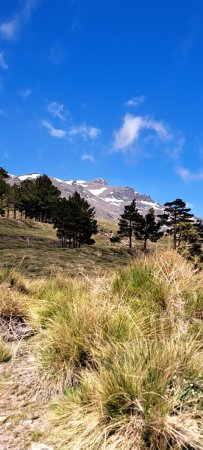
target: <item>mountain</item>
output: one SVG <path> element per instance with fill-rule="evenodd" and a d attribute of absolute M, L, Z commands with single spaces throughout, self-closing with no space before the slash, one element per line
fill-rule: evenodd
<path fill-rule="evenodd" d="M 61 192 L 61 196 L 68 198 L 74 191 L 78 191 L 90 204 L 90 205 L 95 207 L 97 216 L 111 221 L 117 221 L 119 216 L 123 213 L 124 206 L 131 203 L 135 197 L 139 211 L 144 215 L 150 208 L 154 208 L 156 214 L 161 214 L 163 211 L 163 206 L 152 200 L 150 196 L 136 192 L 133 188 L 125 187 L 110 186 L 103 178 L 98 178 L 90 181 L 82 180 L 62 180 L 54 177 L 50 177 L 52 182 Z M 37 173 L 32 173 L 18 176 L 10 175 L 9 184 L 20 184 L 23 180 L 28 179 L 34 180 L 41 175 Z"/>

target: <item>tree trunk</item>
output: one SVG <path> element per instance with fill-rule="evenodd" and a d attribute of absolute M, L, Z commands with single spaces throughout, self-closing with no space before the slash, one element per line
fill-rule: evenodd
<path fill-rule="evenodd" d="M 47 210 L 45 210 L 43 220 L 44 223 L 47 223 Z"/>
<path fill-rule="evenodd" d="M 143 249 L 146 254 L 147 248 L 147 238 L 144 239 L 144 244 Z"/>
<path fill-rule="evenodd" d="M 173 249 L 175 249 L 176 251 L 177 243 L 177 214 L 175 210 L 174 222 L 174 226 L 173 241 Z"/>
<path fill-rule="evenodd" d="M 131 250 L 132 246 L 132 227 L 130 223 L 129 236 L 129 247 Z"/>
<path fill-rule="evenodd" d="M 175 249 L 176 251 L 177 243 L 176 228 L 175 230 L 174 228 L 173 239 L 173 249 Z"/>

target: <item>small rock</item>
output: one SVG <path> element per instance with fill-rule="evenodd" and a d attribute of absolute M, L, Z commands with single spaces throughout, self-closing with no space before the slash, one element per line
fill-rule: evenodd
<path fill-rule="evenodd" d="M 26 420 L 22 420 L 21 423 L 23 426 L 30 426 L 32 423 L 32 421 L 28 419 L 24 419 Z"/>
<path fill-rule="evenodd" d="M 53 450 L 53 448 L 45 444 L 41 443 L 37 443 L 33 442 L 32 444 L 31 442 L 31 446 L 30 450 Z"/>
<path fill-rule="evenodd" d="M 0 424 L 1 424 L 5 423 L 8 417 L 6 416 L 0 416 Z"/>

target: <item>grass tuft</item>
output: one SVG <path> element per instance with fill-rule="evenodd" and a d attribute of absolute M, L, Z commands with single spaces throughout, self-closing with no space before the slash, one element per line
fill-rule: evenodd
<path fill-rule="evenodd" d="M 199 349 L 199 344 L 193 340 L 188 341 L 185 337 L 176 341 L 172 338 L 167 342 L 155 342 L 137 347 L 130 344 L 126 346 L 117 348 L 112 354 L 110 363 L 101 365 L 97 371 L 90 371 L 83 376 L 79 388 L 68 390 L 65 398 L 56 402 L 52 407 L 52 419 L 55 427 L 53 434 L 57 443 L 57 436 L 60 436 L 60 449 L 85 448 L 97 450 L 102 448 L 107 449 L 143 449 L 150 448 L 157 449 L 182 448 L 190 446 L 190 448 L 202 448 L 203 416 L 201 403 L 203 391 L 203 378 L 200 373 L 203 369 L 203 354 Z"/>
<path fill-rule="evenodd" d="M 8 362 L 11 358 L 12 357 L 12 353 L 8 344 L 6 344 L 0 337 L 0 363 Z"/>

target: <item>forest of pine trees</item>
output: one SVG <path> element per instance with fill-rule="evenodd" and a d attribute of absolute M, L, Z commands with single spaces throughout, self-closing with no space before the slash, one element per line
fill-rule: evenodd
<path fill-rule="evenodd" d="M 18 211 L 21 218 L 27 219 L 27 218 L 46 223 L 52 223 L 57 230 L 57 235 L 59 239 L 61 247 L 67 248 L 75 248 L 79 247 L 84 243 L 90 245 L 94 243 L 92 235 L 97 233 L 97 222 L 95 218 L 95 209 L 90 207 L 87 201 L 81 197 L 79 193 L 76 192 L 67 199 L 60 197 L 60 191 L 54 186 L 47 175 L 43 175 L 34 180 L 23 180 L 19 186 L 15 184 L 11 186 L 6 181 L 9 177 L 7 172 L 2 168 L 0 168 L 0 215 L 9 218 L 12 210 L 12 217 L 16 220 Z"/>

